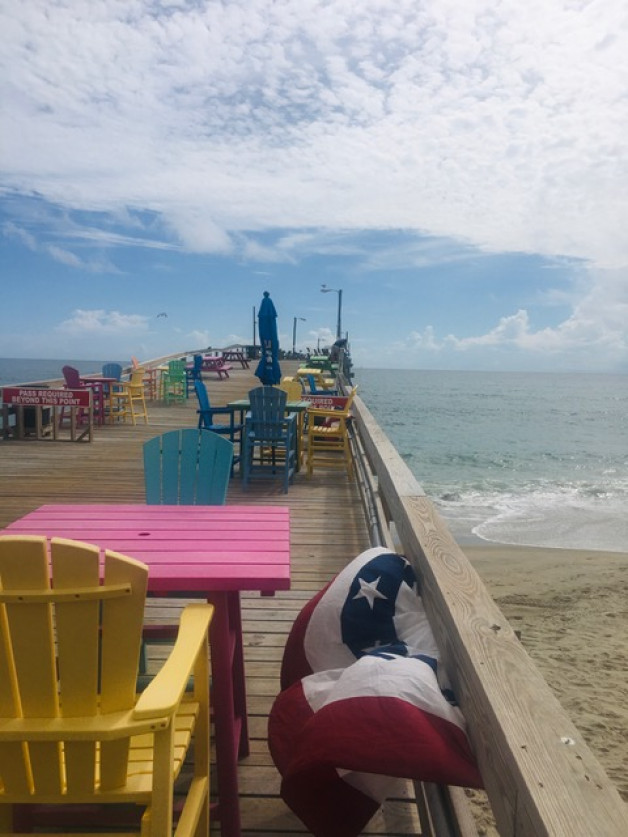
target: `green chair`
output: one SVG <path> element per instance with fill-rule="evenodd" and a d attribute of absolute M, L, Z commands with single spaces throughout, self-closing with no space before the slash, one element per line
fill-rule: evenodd
<path fill-rule="evenodd" d="M 164 401 L 168 404 L 172 402 L 177 403 L 184 403 L 187 397 L 187 380 L 186 365 L 184 361 L 178 360 L 171 360 L 168 364 L 168 369 L 163 372 L 162 377 L 162 390 Z"/>

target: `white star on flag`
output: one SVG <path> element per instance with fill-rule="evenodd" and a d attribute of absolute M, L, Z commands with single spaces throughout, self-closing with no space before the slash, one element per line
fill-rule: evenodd
<path fill-rule="evenodd" d="M 366 598 L 372 611 L 374 605 L 374 600 L 377 598 L 382 599 L 386 599 L 387 597 L 376 589 L 381 578 L 381 576 L 372 582 L 368 582 L 361 578 L 358 579 L 361 589 L 354 597 L 354 599 L 362 598 Z"/>

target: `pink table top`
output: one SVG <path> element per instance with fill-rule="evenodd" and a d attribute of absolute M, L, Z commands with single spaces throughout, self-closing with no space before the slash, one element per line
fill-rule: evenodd
<path fill-rule="evenodd" d="M 149 565 L 148 589 L 153 592 L 184 592 L 260 590 L 266 592 L 290 588 L 289 509 L 284 507 L 258 506 L 174 506 L 131 504 L 60 504 L 42 506 L 9 525 L 3 533 L 42 535 L 80 540 L 133 557 Z"/>

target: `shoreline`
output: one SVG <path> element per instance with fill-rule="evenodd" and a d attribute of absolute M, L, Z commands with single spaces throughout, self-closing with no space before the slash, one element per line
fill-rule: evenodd
<path fill-rule="evenodd" d="M 488 543 L 461 545 L 459 544 L 514 630 L 521 631 L 521 641 L 588 745 L 598 758 L 624 800 L 628 802 L 628 648 L 628 553 L 579 549 L 516 546 Z"/>

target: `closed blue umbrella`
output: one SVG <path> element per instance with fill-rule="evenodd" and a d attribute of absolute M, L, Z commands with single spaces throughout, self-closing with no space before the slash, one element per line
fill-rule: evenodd
<path fill-rule="evenodd" d="M 281 372 L 278 360 L 278 354 L 277 313 L 268 291 L 265 291 L 258 315 L 258 327 L 261 350 L 261 358 L 255 373 L 263 385 L 271 385 L 278 384 L 281 379 Z"/>

